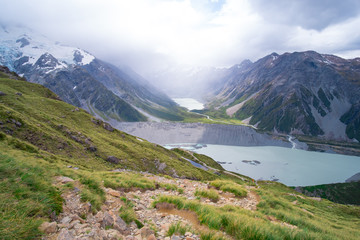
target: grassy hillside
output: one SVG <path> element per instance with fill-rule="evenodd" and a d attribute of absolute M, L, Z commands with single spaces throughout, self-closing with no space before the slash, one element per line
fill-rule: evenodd
<path fill-rule="evenodd" d="M 343 183 L 327 184 L 311 186 L 301 187 L 297 187 L 296 190 L 308 196 L 319 197 L 327 199 L 334 202 L 345 204 L 349 204 L 360 205 L 360 181 L 357 182 Z"/>
<path fill-rule="evenodd" d="M 119 203 L 119 207 L 110 212 L 124 220 L 127 230 L 132 229 L 134 235 L 144 225 L 152 231 L 159 239 L 163 238 L 161 227 L 150 221 L 160 211 L 143 204 L 152 203 L 155 207 L 165 203 L 180 212 L 184 210 L 187 215 L 192 214 L 202 227 L 186 231 L 198 232 L 199 239 L 358 239 L 360 235 L 360 208 L 333 203 L 329 201 L 309 198 L 281 184 L 272 182 L 261 182 L 257 185 L 248 177 L 228 174 L 209 157 L 180 150 L 171 151 L 157 145 L 113 129 L 110 125 L 95 119 L 84 111 L 59 100 L 57 96 L 43 86 L 23 81 L 0 77 L 0 239 L 39 239 L 43 236 L 51 238 L 58 235 L 47 235 L 38 228 L 43 221 L 54 222 L 58 228 L 54 234 L 59 234 L 67 229 L 61 222 L 67 217 L 75 218 L 68 214 L 68 200 L 78 196 L 83 206 L 91 206 L 87 210 L 75 212 L 79 226 L 81 221 L 89 223 L 97 213 L 105 219 L 109 205 Z M 193 167 L 184 157 L 209 166 L 208 171 Z M 88 225 L 109 233 L 115 231 L 112 225 Z M 168 236 L 185 229 L 175 223 L 169 227 Z M 71 182 L 59 184 L 59 177 L 71 178 Z M 90 233 L 92 229 L 84 230 L 84 234 Z M 189 181 L 195 179 L 201 181 Z M 215 205 L 212 201 L 218 201 Z"/>
<path fill-rule="evenodd" d="M 140 171 L 146 171 L 196 179 L 211 178 L 211 174 L 199 169 L 192 168 L 190 163 L 184 160 L 174 153 L 155 144 L 147 142 L 114 129 L 108 124 L 94 118 L 83 110 L 58 100 L 57 96 L 43 86 L 27 82 L 10 79 L 0 78 L 0 90 L 7 95 L 0 96 L 0 131 L 9 136 L 8 141 L 9 146 L 13 146 L 34 153 L 38 153 L 41 157 L 46 158 L 53 162 L 60 162 L 84 169 L 99 170 L 106 170 L 118 168 L 129 168 Z M 111 156 L 115 157 L 115 161 L 111 161 Z"/>

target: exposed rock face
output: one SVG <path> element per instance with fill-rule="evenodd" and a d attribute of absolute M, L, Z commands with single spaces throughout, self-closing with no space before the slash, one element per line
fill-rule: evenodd
<path fill-rule="evenodd" d="M 294 133 L 318 136 L 324 136 L 330 139 L 344 140 L 355 139 L 360 140 L 360 113 L 359 103 L 360 95 L 360 58 L 348 60 L 331 55 L 319 54 L 313 51 L 288 53 L 281 55 L 274 53 L 251 64 L 244 64 L 235 68 L 225 84 L 216 94 L 215 102 L 208 104 L 216 109 L 225 108 L 227 114 L 242 120 L 246 119 L 251 124 L 265 130 L 286 133 Z"/>
<path fill-rule="evenodd" d="M 181 143 L 192 143 L 215 144 L 227 145 L 250 146 L 278 146 L 291 147 L 290 143 L 277 140 L 266 134 L 260 134 L 250 127 L 233 125 L 206 124 L 196 123 L 152 123 L 119 123 L 116 127 L 120 130 L 158 144 Z"/>
<path fill-rule="evenodd" d="M 360 181 L 360 172 L 356 174 L 347 179 L 345 182 L 349 182 L 347 183 L 351 182 L 355 182 Z"/>

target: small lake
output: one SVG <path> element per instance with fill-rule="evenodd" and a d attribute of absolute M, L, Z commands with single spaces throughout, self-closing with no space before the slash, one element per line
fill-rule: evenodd
<path fill-rule="evenodd" d="M 360 171 L 360 157 L 306 151 L 281 147 L 264 146 L 260 147 L 247 147 L 235 146 L 215 145 L 207 144 L 206 147 L 198 148 L 193 148 L 187 143 L 187 149 L 210 156 L 216 161 L 221 162 L 224 169 L 242 174 L 258 180 L 276 180 L 289 186 L 304 186 L 343 182 Z"/>
<path fill-rule="evenodd" d="M 200 110 L 204 108 L 204 104 L 200 102 L 195 99 L 191 98 L 173 98 L 172 100 L 174 101 L 182 107 L 184 107 L 188 109 L 189 111 L 192 110 Z"/>

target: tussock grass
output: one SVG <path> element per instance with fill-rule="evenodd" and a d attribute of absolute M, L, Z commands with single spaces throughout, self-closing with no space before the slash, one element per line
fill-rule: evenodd
<path fill-rule="evenodd" d="M 51 179 L 46 170 L 39 166 L 34 167 L 28 164 L 23 163 L 17 159 L 0 154 L 0 239 L 30 239 L 39 237 L 41 234 L 38 229 L 43 219 L 48 217 L 52 213 L 59 214 L 62 210 L 62 205 L 63 201 L 58 190 L 51 185 Z"/>
<path fill-rule="evenodd" d="M 196 189 L 195 193 L 195 197 L 196 196 L 207 198 L 214 202 L 217 202 L 220 198 L 220 197 L 217 191 L 213 189 L 208 190 L 200 189 L 202 190 Z"/>
<path fill-rule="evenodd" d="M 115 173 L 111 173 L 105 174 L 103 176 L 104 182 L 104 186 L 110 188 L 117 189 L 130 190 L 134 188 L 143 189 L 143 190 L 148 189 L 155 189 L 157 184 L 153 181 L 151 181 L 141 175 L 136 173 L 124 172 L 119 173 L 113 172 Z"/>
<path fill-rule="evenodd" d="M 174 184 L 164 183 L 159 183 L 160 187 L 161 188 L 165 189 L 167 191 L 176 191 L 181 194 L 184 193 L 184 189 Z"/>
<path fill-rule="evenodd" d="M 341 216 L 335 217 L 333 212 L 329 214 L 324 218 L 310 215 L 306 212 L 302 211 L 300 207 L 295 206 L 281 196 L 279 202 L 274 202 L 270 199 L 266 199 L 267 194 L 271 196 L 272 192 L 267 192 L 268 190 L 261 189 L 262 197 L 266 197 L 259 206 L 260 211 L 254 212 L 232 206 L 216 207 L 203 204 L 197 201 L 189 201 L 182 197 L 168 196 L 161 196 L 154 202 L 154 206 L 158 203 L 165 202 L 174 204 L 178 209 L 182 209 L 194 211 L 197 215 L 201 223 L 206 225 L 211 229 L 224 231 L 228 234 L 236 239 L 332 239 L 357 239 L 359 235 L 358 231 L 356 227 L 360 222 L 359 218 L 343 212 Z M 279 220 L 295 225 L 298 229 L 291 229 L 287 227 L 272 223 L 267 219 L 267 215 L 275 216 Z M 331 209 L 337 209 L 336 212 L 345 206 L 333 204 Z M 315 208 L 323 211 L 327 211 L 329 205 Z M 312 200 L 305 200 L 303 201 L 313 204 L 322 204 Z M 349 225 L 348 218 L 352 219 L 353 222 Z M 290 188 L 286 188 L 288 192 Z M 328 221 L 332 218 L 332 222 Z"/>
<path fill-rule="evenodd" d="M 120 208 L 119 212 L 119 216 L 128 224 L 129 224 L 134 221 L 137 226 L 139 229 L 143 227 L 145 225 L 138 220 L 135 212 L 133 208 L 134 206 L 134 205 L 131 201 L 124 197 L 121 197 L 121 200 L 126 204 Z"/>
<path fill-rule="evenodd" d="M 176 235 L 185 235 L 186 232 L 191 232 L 192 230 L 192 228 L 188 225 L 182 225 L 181 222 L 178 222 L 171 225 L 170 226 L 167 232 L 167 236 L 171 237 L 172 236 L 175 234 Z"/>
<path fill-rule="evenodd" d="M 234 194 L 235 196 L 239 197 L 243 197 L 247 196 L 247 190 L 245 189 L 240 185 L 232 181 L 224 180 L 217 180 L 210 182 L 210 185 L 215 187 L 225 192 L 229 192 Z"/>

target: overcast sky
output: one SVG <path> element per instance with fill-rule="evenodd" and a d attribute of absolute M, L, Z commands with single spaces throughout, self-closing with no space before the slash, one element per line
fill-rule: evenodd
<path fill-rule="evenodd" d="M 147 72 L 173 64 L 180 64 L 210 66 L 230 66 L 246 59 L 255 60 L 273 52 L 281 53 L 294 51 L 315 50 L 321 53 L 330 53 L 350 58 L 360 56 L 360 0 L 354 0 L 0 0 L 1 12 L 0 21 L 4 23 L 18 23 L 23 24 L 53 39 L 72 46 L 83 48 L 101 59 L 120 65 L 128 65 L 143 74 Z"/>

